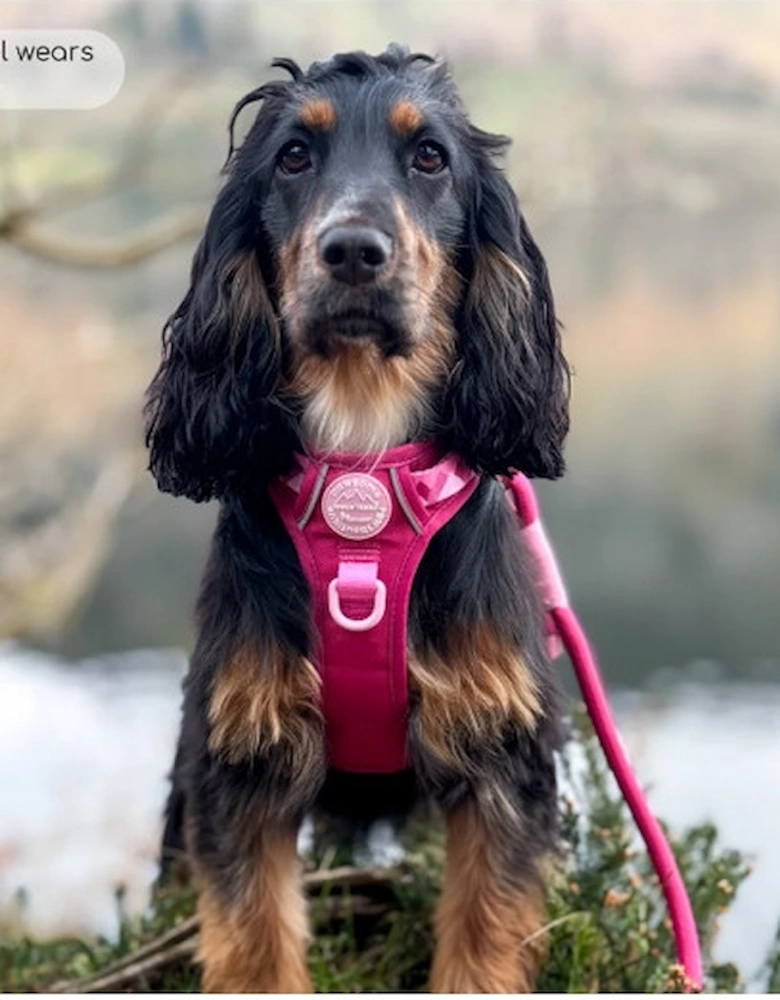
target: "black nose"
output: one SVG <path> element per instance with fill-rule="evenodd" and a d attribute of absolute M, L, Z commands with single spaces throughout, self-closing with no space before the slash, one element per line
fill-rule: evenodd
<path fill-rule="evenodd" d="M 327 265 L 335 279 L 354 285 L 374 280 L 391 257 L 393 249 L 393 239 L 383 232 L 374 228 L 359 226 L 334 226 L 323 233 L 319 240 L 319 250 L 322 261 Z"/>

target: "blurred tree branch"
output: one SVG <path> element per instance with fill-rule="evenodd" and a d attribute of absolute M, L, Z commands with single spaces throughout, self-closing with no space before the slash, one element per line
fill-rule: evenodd
<path fill-rule="evenodd" d="M 32 200 L 21 198 L 17 192 L 14 142 L 6 141 L 3 167 L 6 208 L 0 215 L 0 239 L 27 253 L 58 264 L 82 268 L 111 269 L 136 264 L 174 245 L 195 238 L 203 229 L 205 211 L 179 211 L 124 241 L 105 243 L 81 240 L 52 231 L 46 220 L 53 215 L 122 191 L 143 177 L 149 160 L 155 137 L 177 99 L 196 79 L 195 69 L 190 66 L 179 71 L 165 84 L 166 102 L 160 101 L 158 87 L 151 92 L 135 113 L 123 154 L 114 170 L 103 177 L 61 187 L 39 194 Z"/>
<path fill-rule="evenodd" d="M 117 426 L 116 413 L 141 411 L 142 360 L 106 324 L 99 332 L 98 356 L 82 326 L 72 327 L 67 338 L 28 307 L 27 299 L 8 296 L 0 305 L 0 366 L 3 390 L 0 394 L 0 589 L 0 638 L 56 634 L 95 584 L 107 556 L 116 519 L 146 465 L 137 444 L 121 443 L 107 426 Z M 58 214 L 123 194 L 146 177 L 156 138 L 175 102 L 200 75 L 191 64 L 152 87 L 133 113 L 116 164 L 95 176 L 33 192 L 22 173 L 19 140 L 10 117 L 0 144 L 0 241 L 33 257 L 72 268 L 117 269 L 143 261 L 176 244 L 195 239 L 203 229 L 205 210 L 180 208 L 117 241 L 101 242 L 65 232 L 54 220 Z"/>
<path fill-rule="evenodd" d="M 191 240 L 202 231 L 204 220 L 202 213 L 189 213 L 173 216 L 133 239 L 119 243 L 82 242 L 54 233 L 34 224 L 35 212 L 0 218 L 0 238 L 4 238 L 18 249 L 54 263 L 75 267 L 109 269 L 136 264 L 178 243 Z"/>

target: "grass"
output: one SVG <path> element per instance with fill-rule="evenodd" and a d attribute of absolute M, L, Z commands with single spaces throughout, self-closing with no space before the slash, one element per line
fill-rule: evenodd
<path fill-rule="evenodd" d="M 550 954 L 539 984 L 539 991 L 582 992 L 682 992 L 683 980 L 675 960 L 670 925 L 656 879 L 586 721 L 578 719 L 576 744 L 562 765 L 562 850 L 548 891 Z M 359 896 L 326 885 L 312 898 L 311 913 L 316 931 L 310 949 L 310 968 L 318 992 L 395 992 L 424 990 L 433 944 L 431 914 L 440 880 L 444 850 L 441 829 L 411 830 L 403 878 L 385 886 L 382 902 L 367 914 Z M 193 890 L 169 887 L 159 891 L 146 917 L 125 921 L 118 943 L 67 940 L 44 943 L 0 938 L 0 988 L 4 991 L 45 991 L 55 983 L 93 975 L 187 920 L 194 910 Z M 702 824 L 671 840 L 690 891 L 705 956 L 707 991 L 740 992 L 744 986 L 735 965 L 714 962 L 711 954 L 720 921 L 750 870 L 740 853 L 720 848 L 714 827 Z M 198 989 L 198 973 L 187 956 L 141 976 L 133 984 L 136 991 L 194 992 Z M 780 927 L 778 942 L 767 960 L 765 971 L 769 990 L 780 990 Z M 334 896 L 341 897 L 336 919 L 331 904 Z"/>

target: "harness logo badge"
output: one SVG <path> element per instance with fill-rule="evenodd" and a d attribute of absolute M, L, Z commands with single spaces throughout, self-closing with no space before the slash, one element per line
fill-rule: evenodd
<path fill-rule="evenodd" d="M 334 532 L 344 538 L 355 541 L 373 538 L 381 532 L 389 522 L 392 510 L 392 499 L 386 487 L 378 480 L 368 474 L 350 473 L 338 477 L 325 490 L 322 500 L 322 513 L 327 524 Z"/>

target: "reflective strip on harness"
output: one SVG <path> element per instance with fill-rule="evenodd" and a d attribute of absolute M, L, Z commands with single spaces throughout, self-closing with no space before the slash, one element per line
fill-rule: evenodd
<path fill-rule="evenodd" d="M 431 539 L 464 505 L 478 485 L 478 476 L 452 455 L 443 457 L 432 444 L 410 444 L 386 451 L 379 460 L 347 455 L 299 457 L 295 474 L 272 485 L 270 493 L 296 549 L 311 590 L 318 643 L 313 656 L 322 679 L 322 702 L 330 767 L 360 773 L 391 773 L 409 766 L 406 745 L 408 701 L 407 664 L 407 630 L 409 599 L 415 574 Z"/>

